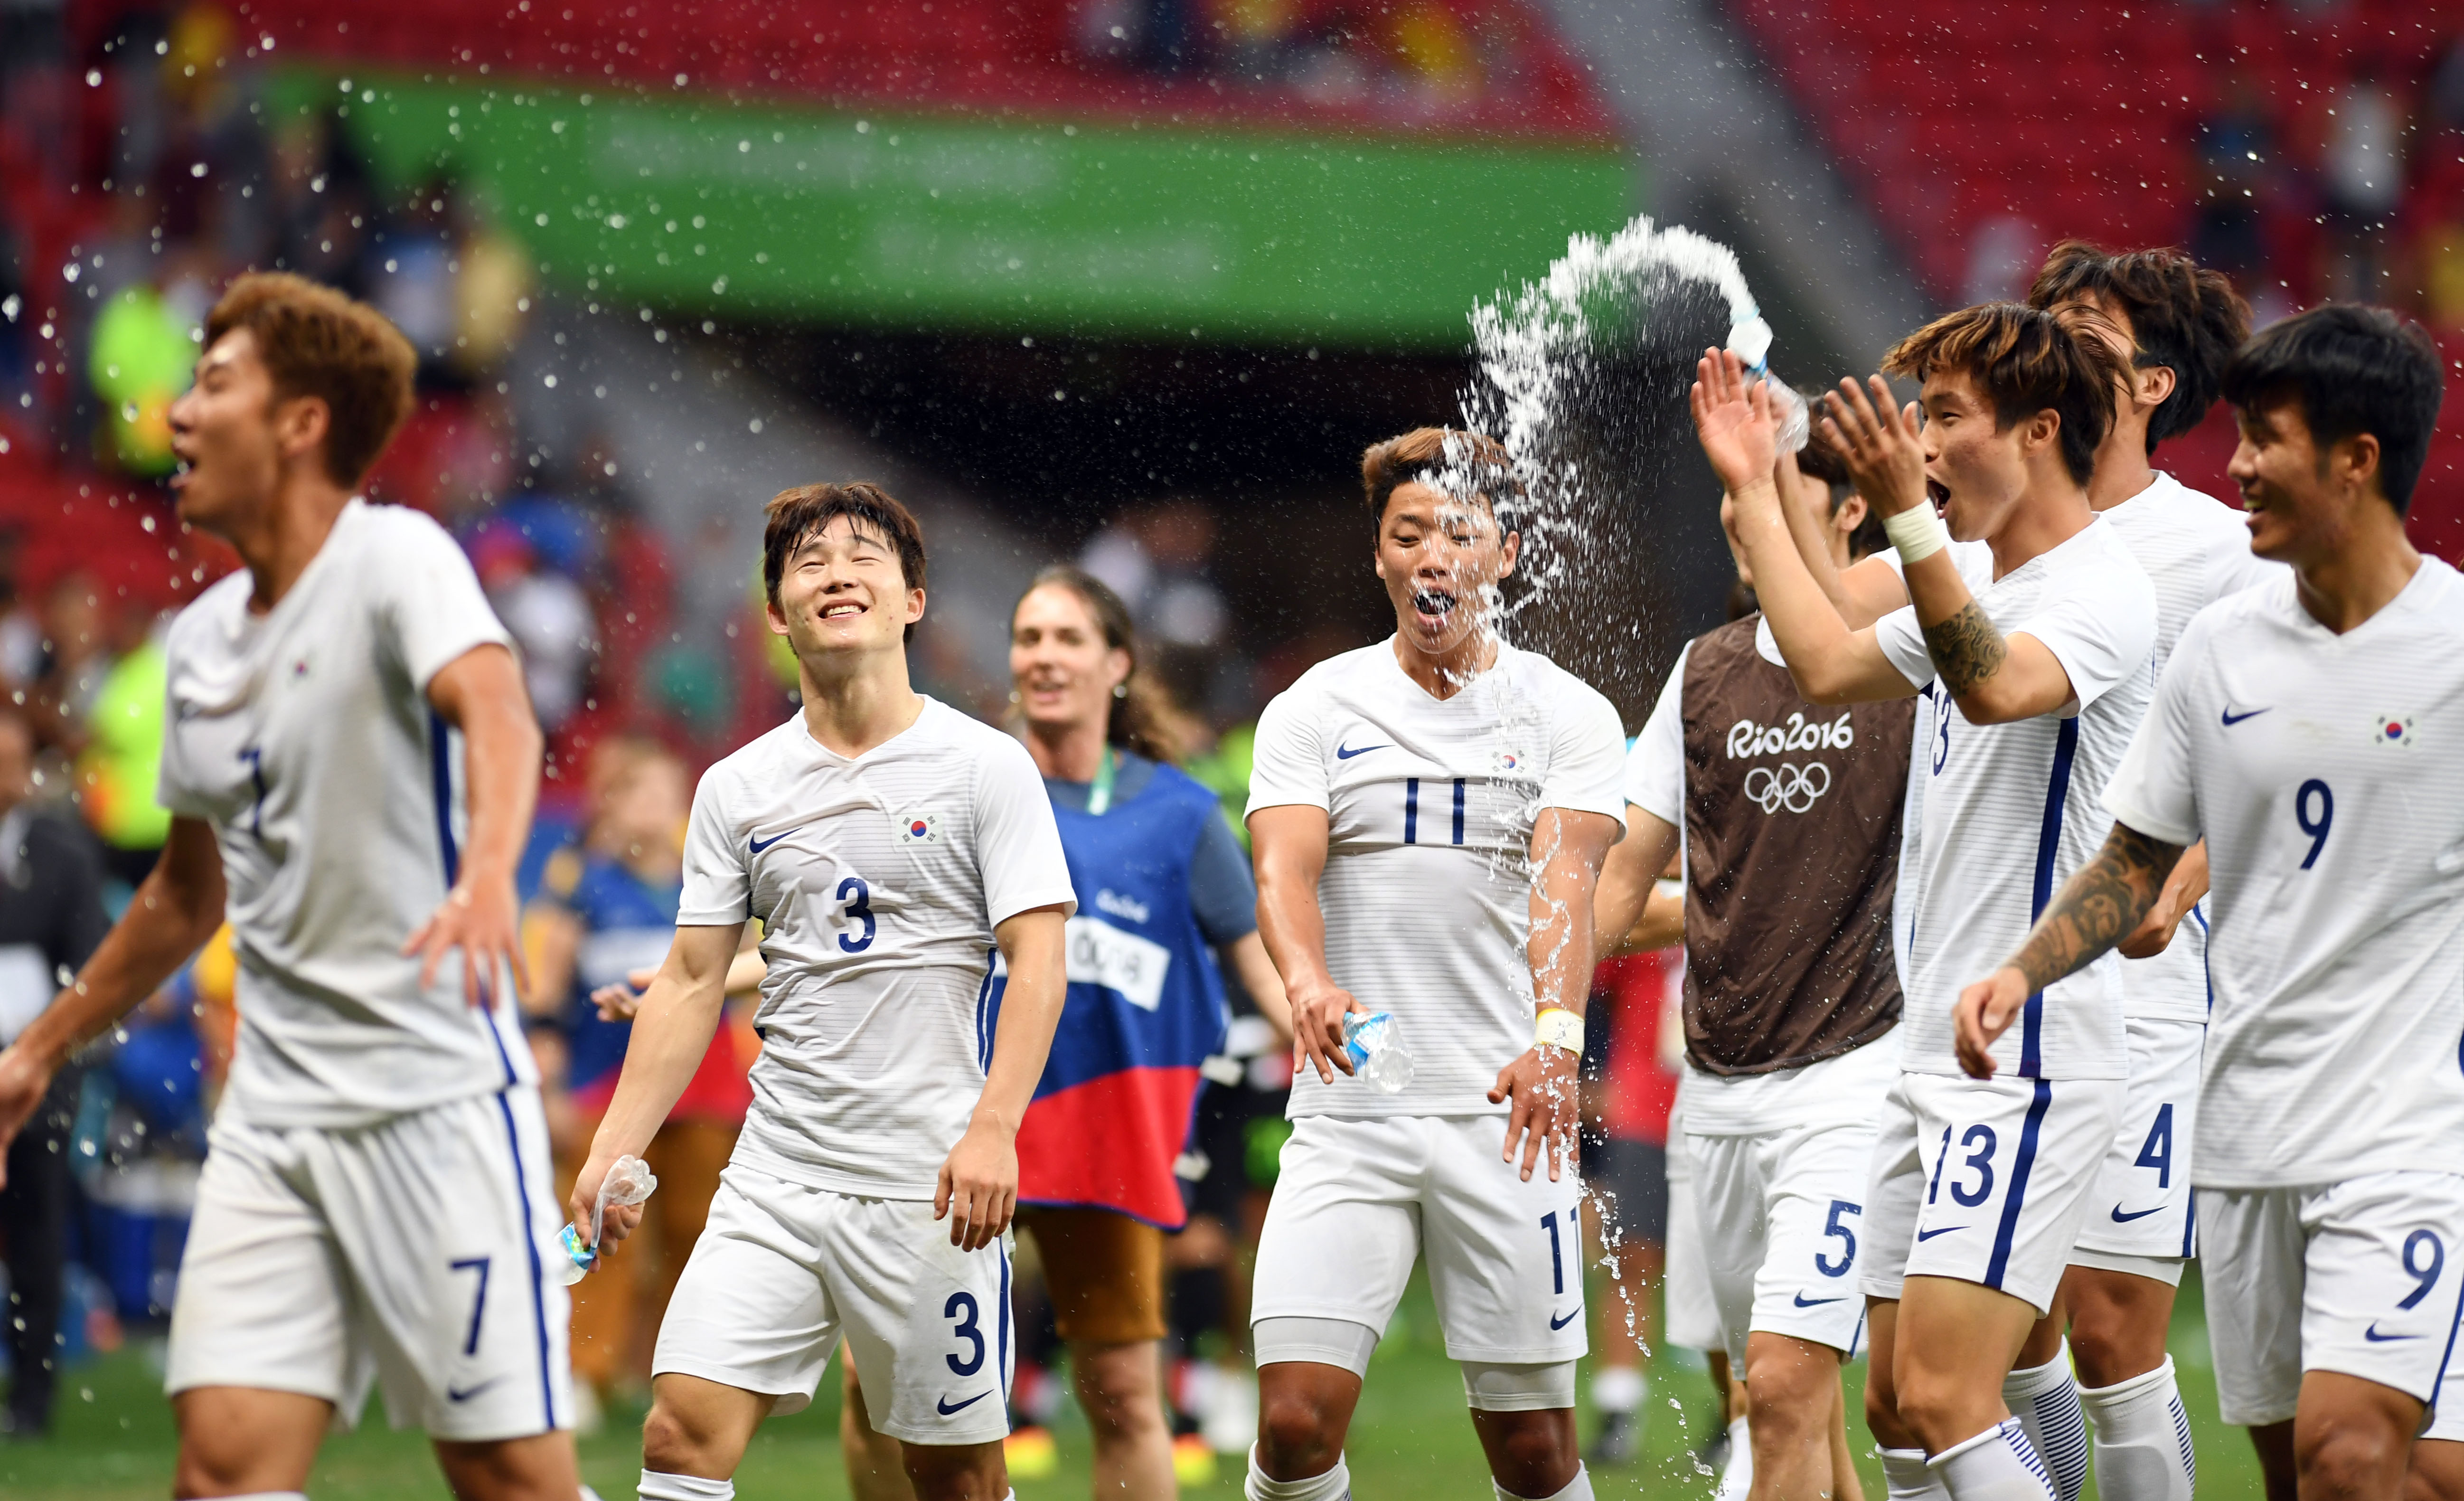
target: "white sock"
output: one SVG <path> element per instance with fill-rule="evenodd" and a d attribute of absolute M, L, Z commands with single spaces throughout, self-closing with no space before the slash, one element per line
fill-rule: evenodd
<path fill-rule="evenodd" d="M 1594 1408 L 1604 1414 L 1626 1414 L 1635 1412 L 1641 1406 L 1648 1394 L 1648 1381 L 1639 1370 L 1629 1367 L 1596 1367 L 1591 1379 L 1590 1389 Z"/>
<path fill-rule="evenodd" d="M 2107 1501 L 2189 1501 L 2195 1487 L 2195 1458 L 2170 1357 L 2155 1370 L 2101 1389 L 2080 1390 L 2079 1398 L 2096 1427 L 2094 1465 L 2101 1495 Z"/>
<path fill-rule="evenodd" d="M 2078 1501 L 2090 1467 L 2089 1441 L 2065 1341 L 2051 1360 L 2039 1366 L 2013 1371 L 2004 1380 L 2002 1390 L 2005 1404 L 2018 1420 L 2053 1484 L 2056 1501 Z"/>
<path fill-rule="evenodd" d="M 1924 1449 L 1879 1448 L 1878 1452 L 1885 1479 L 1887 1501 L 1948 1501 L 1948 1492 L 1944 1489 L 1940 1477 L 1928 1467 Z"/>
<path fill-rule="evenodd" d="M 1752 1486 L 1753 1465 L 1749 1419 L 1741 1416 L 1728 1424 L 1729 1453 L 1715 1494 L 1715 1501 L 1743 1501 L 1749 1493 Z"/>
<path fill-rule="evenodd" d="M 1953 1501 L 2054 1501 L 2053 1484 L 2016 1418 L 2011 1418 L 1932 1458 L 1929 1463 Z"/>
<path fill-rule="evenodd" d="M 1546 1498 L 1529 1498 L 1529 1501 L 1594 1501 L 1594 1492 L 1586 1469 L 1578 1463 L 1577 1472 L 1568 1484 Z M 1505 1489 L 1492 1480 L 1496 1501 L 1527 1501 Z"/>
<path fill-rule="evenodd" d="M 1351 1494 L 1348 1468 L 1341 1454 L 1328 1471 L 1316 1476 L 1291 1481 L 1278 1481 L 1267 1477 L 1261 1468 L 1254 1446 L 1250 1448 L 1244 1490 L 1247 1501 L 1350 1501 Z"/>
<path fill-rule="evenodd" d="M 637 1493 L 641 1501 L 734 1501 L 735 1488 L 732 1479 L 715 1480 L 682 1474 L 652 1471 L 646 1468 L 641 1474 Z"/>

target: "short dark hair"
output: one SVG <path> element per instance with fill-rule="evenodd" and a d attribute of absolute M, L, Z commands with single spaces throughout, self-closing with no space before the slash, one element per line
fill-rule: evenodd
<path fill-rule="evenodd" d="M 383 314 L 334 290 L 290 273 L 252 273 L 238 277 L 207 316 L 203 340 L 209 348 L 233 330 L 249 330 L 279 401 L 314 395 L 325 402 L 330 415 L 322 463 L 336 485 L 357 486 L 411 410 L 417 357 L 408 342 Z"/>
<path fill-rule="evenodd" d="M 1361 459 L 1364 490 L 1374 526 L 1381 526 L 1393 492 L 1404 484 L 1444 477 L 1463 484 L 1488 505 L 1502 531 L 1515 531 L 1514 507 L 1527 494 L 1505 446 L 1482 432 L 1425 426 L 1370 446 Z"/>
<path fill-rule="evenodd" d="M 2060 419 L 2058 441 L 2063 463 L 2074 481 L 2084 486 L 2093 474 L 2094 454 L 2109 430 L 2123 371 L 2119 359 L 2101 338 L 2075 333 L 2048 312 L 2013 302 L 1980 304 L 1941 317 L 1903 339 L 1883 356 L 1882 371 L 1923 381 L 1937 370 L 1958 370 L 1966 372 L 1994 408 L 1997 431 L 2049 408 Z"/>
<path fill-rule="evenodd" d="M 2248 414 L 2288 399 L 2297 402 L 2319 449 L 2367 431 L 2380 445 L 2381 491 L 2400 516 L 2406 513 L 2427 456 L 2443 400 L 2443 374 L 2436 346 L 2422 327 L 2384 308 L 2355 303 L 2328 303 L 2276 322 L 2250 340 L 2226 365 L 2221 381 L 2222 395 L 2237 409 Z"/>
<path fill-rule="evenodd" d="M 2161 441 L 2197 428 L 2219 396 L 2223 367 L 2250 333 L 2250 309 L 2221 272 L 2200 267 L 2189 256 L 2170 248 L 2111 254 L 2085 240 L 2070 238 L 2054 247 L 2029 292 L 2029 304 L 2043 310 L 2070 301 L 2106 302 L 2127 317 L 2134 342 L 2134 365 L 2169 367 L 2175 375 L 2174 390 L 2150 416 L 2145 447 L 2151 454 Z"/>
<path fill-rule="evenodd" d="M 773 608 L 779 607 L 785 563 L 807 540 L 840 517 L 847 518 L 854 526 L 871 529 L 896 553 L 904 584 L 910 588 L 926 587 L 927 558 L 919 523 L 905 506 L 871 481 L 807 484 L 781 492 L 765 505 L 763 577 L 766 598 Z M 904 634 L 911 640 L 915 627 L 910 622 Z"/>

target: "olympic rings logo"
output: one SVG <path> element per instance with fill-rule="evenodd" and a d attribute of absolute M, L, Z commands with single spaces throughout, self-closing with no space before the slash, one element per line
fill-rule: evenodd
<path fill-rule="evenodd" d="M 1800 767 L 1784 763 L 1774 768 L 1758 766 L 1749 771 L 1742 785 L 1746 796 L 1770 816 L 1784 808 L 1793 813 L 1806 813 L 1831 786 L 1832 777 L 1827 764 L 1817 762 Z"/>

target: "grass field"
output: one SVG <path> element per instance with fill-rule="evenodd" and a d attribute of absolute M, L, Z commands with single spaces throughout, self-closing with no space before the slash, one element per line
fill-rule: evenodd
<path fill-rule="evenodd" d="M 1356 1494 L 1366 1501 L 1486 1500 L 1491 1494 L 1480 1451 L 1464 1416 L 1460 1379 L 1441 1350 L 1425 1288 L 1416 1285 L 1398 1330 L 1379 1348 L 1348 1450 Z M 75 1368 L 65 1378 L 55 1435 L 45 1442 L 0 1444 L 0 1495 L 14 1501 L 157 1501 L 167 1495 L 174 1447 L 173 1426 L 152 1363 L 134 1350 Z M 1701 1439 L 1712 1406 L 1704 1375 L 1668 1365 L 1655 1378 L 1647 1455 L 1634 1467 L 1595 1472 L 1595 1490 L 1602 1499 L 1707 1496 L 1711 1481 L 1696 1473 L 1688 1451 Z M 836 1370 L 811 1410 L 764 1427 L 737 1479 L 742 1501 L 840 1501 L 847 1493 L 836 1442 Z M 309 1490 L 317 1501 L 436 1501 L 447 1493 L 423 1438 L 386 1429 L 373 1402 L 366 1426 L 329 1441 Z M 2258 1495 L 2259 1476 L 2244 1434 L 2218 1423 L 2196 1274 L 2187 1279 L 2171 1339 L 2194 1432 L 2203 1495 Z M 639 1466 L 633 1413 L 613 1412 L 605 1430 L 582 1443 L 583 1476 L 608 1501 L 629 1501 Z M 1089 1495 L 1087 1434 L 1072 1413 L 1060 1429 L 1063 1468 L 1052 1479 L 1017 1486 L 1021 1501 L 1057 1501 Z M 1227 1463 L 1212 1485 L 1189 1490 L 1192 1496 L 1233 1498 L 1241 1493 L 1238 1464 Z M 1878 1468 L 1863 1464 L 1868 1501 L 1884 1494 Z M 1850 1411 L 1857 1413 L 1862 1366 L 1851 1367 Z M 1861 1424 L 1852 1422 L 1852 1446 L 1866 1449 Z"/>

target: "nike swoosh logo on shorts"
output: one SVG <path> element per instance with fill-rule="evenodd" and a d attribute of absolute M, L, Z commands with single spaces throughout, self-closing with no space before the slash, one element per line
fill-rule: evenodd
<path fill-rule="evenodd" d="M 945 1396 L 936 1402 L 936 1409 L 941 1416 L 950 1416 L 988 1397 L 991 1392 L 981 1392 L 953 1405 Z"/>
<path fill-rule="evenodd" d="M 1562 1316 L 1552 1315 L 1550 1324 L 1551 1331 L 1561 1330 L 1580 1315 L 1581 1310 L 1579 1305 L 1574 1309 L 1570 1311 Z"/>
<path fill-rule="evenodd" d="M 499 1377 L 481 1382 L 474 1386 L 465 1389 L 456 1388 L 449 1384 L 446 1394 L 450 1402 L 459 1403 L 467 1401 L 501 1383 L 505 1378 Z"/>
<path fill-rule="evenodd" d="M 2416 1339 L 2423 1336 L 2416 1334 L 2380 1334 L 2373 1323 L 2365 1329 L 2365 1339 L 2371 1342 L 2388 1342 Z"/>
<path fill-rule="evenodd" d="M 2226 727 L 2231 727 L 2250 717 L 2269 712 L 2269 707 L 2246 712 L 2236 715 L 2228 707 L 2221 711 L 2222 724 Z"/>
<path fill-rule="evenodd" d="M 1921 1243 L 1935 1237 L 1966 1228 L 1966 1225 L 1942 1227 L 1931 1230 L 1921 1231 L 1916 1235 L 1916 1240 Z"/>
<path fill-rule="evenodd" d="M 1347 747 L 1339 743 L 1336 753 L 1338 760 L 1347 760 L 1377 749 L 1388 748 L 1384 743 L 1355 748 Z"/>
<path fill-rule="evenodd" d="M 2125 1213 L 2118 1203 L 2110 1211 L 2111 1221 L 2118 1224 L 2128 1223 L 2160 1212 L 2167 1206 L 2162 1204 L 2146 1209 Z"/>
<path fill-rule="evenodd" d="M 1831 1304 L 1845 1300 L 1845 1295 L 1817 1299 L 1807 1299 L 1801 1291 L 1795 1293 L 1793 1301 L 1794 1306 L 1801 1309 Z"/>

